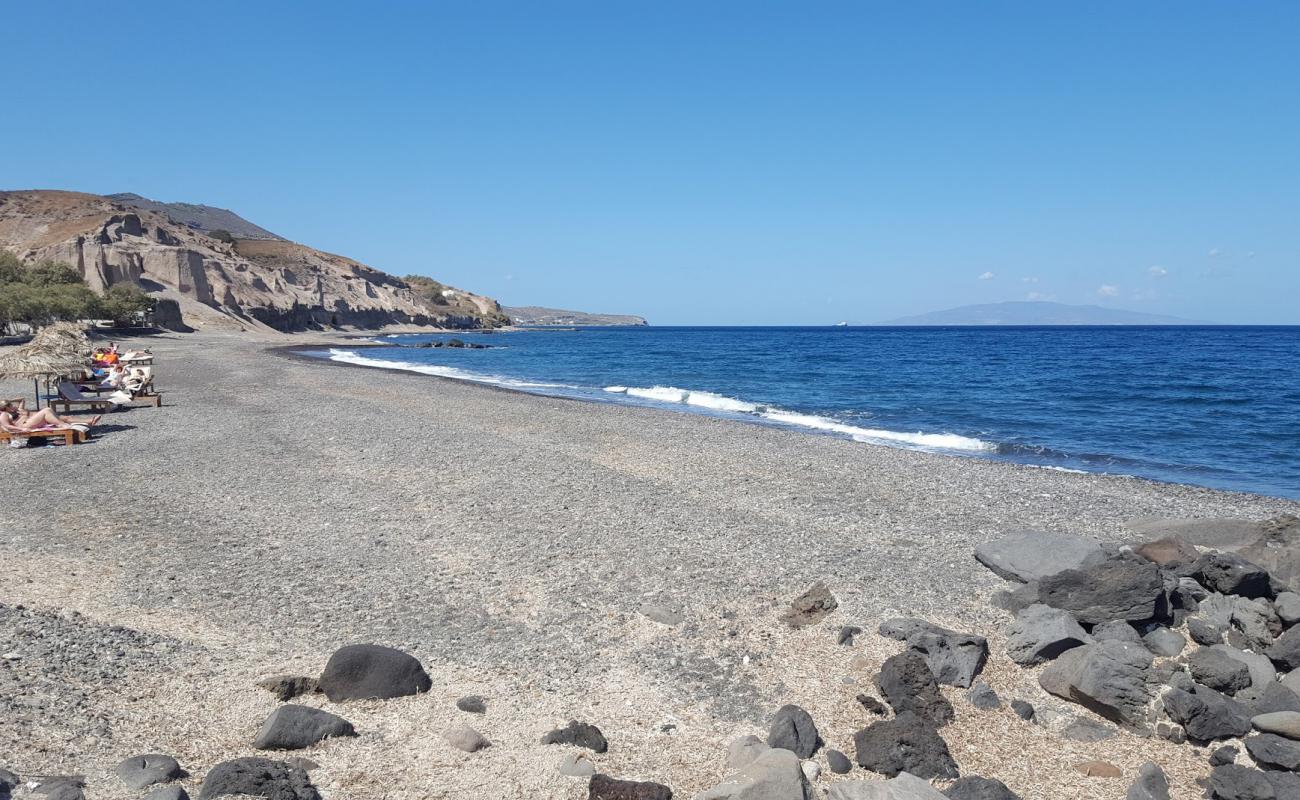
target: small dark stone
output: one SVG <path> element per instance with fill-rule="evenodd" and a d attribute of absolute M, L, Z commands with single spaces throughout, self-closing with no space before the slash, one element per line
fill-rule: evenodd
<path fill-rule="evenodd" d="M 157 786 L 145 795 L 143 800 L 190 800 L 189 795 L 182 786 L 174 785 Z"/>
<path fill-rule="evenodd" d="M 77 777 L 55 776 L 44 780 L 32 791 L 36 794 L 42 795 L 45 800 L 84 800 L 84 780 Z"/>
<path fill-rule="evenodd" d="M 1021 800 L 1019 796 L 999 780 L 975 776 L 967 776 L 960 778 L 944 791 L 943 795 L 951 800 Z"/>
<path fill-rule="evenodd" d="M 828 749 L 826 753 L 829 769 L 836 774 L 848 774 L 852 768 L 852 764 L 846 755 L 837 750 L 832 749 Z"/>
<path fill-rule="evenodd" d="M 1161 768 L 1153 762 L 1147 762 L 1139 767 L 1139 774 L 1137 780 L 1132 784 L 1127 793 L 1126 800 L 1170 800 L 1168 779 Z"/>
<path fill-rule="evenodd" d="M 1251 676 L 1247 664 L 1230 656 L 1222 650 L 1211 647 L 1201 647 L 1188 658 L 1188 664 L 1192 677 L 1202 684 L 1218 691 L 1231 695 L 1251 685 Z"/>
<path fill-rule="evenodd" d="M 928 720 L 936 726 L 941 726 L 951 721 L 954 717 L 952 706 L 940 693 L 935 678 L 923 656 L 909 649 L 886 660 L 875 680 L 877 686 L 890 706 L 899 714 L 910 711 Z"/>
<path fill-rule="evenodd" d="M 822 582 L 817 582 L 808 590 L 793 600 L 789 608 L 781 615 L 781 619 L 792 628 L 802 628 L 819 621 L 838 608 L 838 602 L 827 587 Z"/>
<path fill-rule="evenodd" d="M 275 695 L 282 703 L 302 695 L 318 691 L 318 683 L 316 679 L 305 676 L 287 675 L 278 675 L 269 677 L 258 681 L 257 685 Z"/>
<path fill-rule="evenodd" d="M 619 780 L 603 774 L 597 773 L 590 778 L 588 800 L 671 800 L 673 793 L 669 787 L 656 783 Z"/>
<path fill-rule="evenodd" d="M 570 721 L 566 727 L 553 730 L 547 733 L 542 739 L 542 744 L 569 744 L 586 748 L 602 754 L 608 750 L 608 743 L 600 730 L 596 726 L 577 721 Z"/>
<path fill-rule="evenodd" d="M 1193 569 L 1194 575 L 1206 589 L 1228 595 L 1237 595 L 1249 598 L 1271 597 L 1270 576 L 1265 569 L 1234 553 L 1220 552 L 1206 552 L 1198 559 Z"/>
<path fill-rule="evenodd" d="M 854 642 L 854 637 L 862 632 L 862 628 L 855 626 L 842 626 L 839 631 L 837 638 L 837 643 L 841 645 L 851 646 Z"/>
<path fill-rule="evenodd" d="M 1300 625 L 1289 628 L 1277 638 L 1267 650 L 1266 654 L 1279 668 L 1288 671 L 1300 668 Z"/>
<path fill-rule="evenodd" d="M 865 694 L 858 694 L 855 699 L 869 712 L 875 715 L 882 716 L 887 715 L 888 711 L 885 705 L 876 698 Z"/>
<path fill-rule="evenodd" d="M 276 800 L 320 800 L 319 794 L 304 771 L 294 768 L 283 762 L 257 757 L 243 757 L 219 763 L 210 770 L 204 780 L 199 795 L 200 800 L 208 800 L 226 795 L 249 795 Z"/>
<path fill-rule="evenodd" d="M 857 732 L 854 737 L 857 761 L 860 766 L 890 777 L 906 772 L 923 779 L 941 778 L 952 779 L 958 776 L 957 766 L 951 756 L 946 743 L 931 722 L 910 711 L 905 711 L 893 719 L 877 722 Z"/>
<path fill-rule="evenodd" d="M 1092 635 L 1096 641 L 1123 641 L 1138 644 L 1143 644 L 1141 634 L 1130 624 L 1122 620 L 1114 620 L 1097 625 L 1093 628 Z"/>
<path fill-rule="evenodd" d="M 1213 750 L 1209 758 L 1209 763 L 1213 766 L 1219 766 L 1234 763 L 1239 751 L 1236 746 L 1225 745 Z"/>
<path fill-rule="evenodd" d="M 1032 704 L 1023 700 L 1018 699 L 1010 701 L 1010 706 L 1014 713 L 1022 719 L 1028 721 L 1034 720 L 1035 714 L 1035 709 Z"/>
<path fill-rule="evenodd" d="M 378 645 L 362 644 L 345 646 L 331 656 L 318 682 L 321 690 L 334 702 L 352 699 L 386 699 L 417 694 L 428 691 L 433 683 L 417 659 L 399 650 Z"/>
<path fill-rule="evenodd" d="M 968 693 L 968 699 L 974 707 L 983 710 L 995 710 L 1002 707 L 1001 700 L 994 690 L 984 680 L 976 680 Z"/>
<path fill-rule="evenodd" d="M 486 702 L 481 696 L 473 695 L 460 698 L 456 701 L 456 705 L 459 710 L 471 713 L 482 714 L 486 712 Z"/>
<path fill-rule="evenodd" d="M 1065 727 L 1061 733 L 1062 737 L 1081 742 L 1097 742 L 1113 737 L 1118 730 L 1111 726 L 1103 724 L 1089 718 L 1083 717 L 1075 720 Z"/>
<path fill-rule="evenodd" d="M 786 705 L 777 710 L 769 729 L 767 743 L 770 747 L 785 749 L 795 753 L 801 759 L 812 757 L 820 742 L 818 731 L 810 715 L 798 705 Z"/>
<path fill-rule="evenodd" d="M 253 743 L 254 748 L 264 750 L 293 750 L 308 747 L 326 738 L 357 735 L 352 723 L 338 716 L 322 710 L 305 706 L 289 704 L 278 707 L 266 720 Z"/>
<path fill-rule="evenodd" d="M 115 769 L 115 773 L 129 788 L 139 790 L 158 783 L 164 783 L 181 778 L 185 773 L 173 757 L 163 754 L 145 754 L 129 758 L 119 763 Z"/>
<path fill-rule="evenodd" d="M 1187 738 L 1184 730 L 1181 726 L 1162 722 L 1156 725 L 1156 734 L 1161 738 L 1176 744 L 1180 744 L 1185 742 Z"/>
<path fill-rule="evenodd" d="M 1200 645 L 1207 646 L 1223 643 L 1224 628 L 1198 617 L 1192 617 L 1187 620 L 1187 627 L 1189 634 L 1193 641 Z"/>

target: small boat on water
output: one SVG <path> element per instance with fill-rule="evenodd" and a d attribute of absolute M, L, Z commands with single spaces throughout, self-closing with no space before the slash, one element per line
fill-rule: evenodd
<path fill-rule="evenodd" d="M 847 327 L 848 323 L 845 321 L 841 321 L 834 324 L 833 327 Z"/>

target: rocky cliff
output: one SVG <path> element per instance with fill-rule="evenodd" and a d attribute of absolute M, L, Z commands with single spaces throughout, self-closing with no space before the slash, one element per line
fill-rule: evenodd
<path fill-rule="evenodd" d="M 517 325 L 542 326 L 564 326 L 568 325 L 591 326 L 648 326 L 648 321 L 641 316 L 613 314 L 604 314 L 529 306 L 524 307 L 504 307 L 502 311 Z"/>
<path fill-rule="evenodd" d="M 131 282 L 156 295 L 178 299 L 187 322 L 198 328 L 223 325 L 264 326 L 286 331 L 333 326 L 372 328 L 393 324 L 432 325 L 457 328 L 495 327 L 509 323 L 495 300 L 449 287 L 434 297 L 414 291 L 407 282 L 356 261 L 284 240 L 224 210 L 186 204 L 180 207 L 222 213 L 175 217 L 175 205 L 157 204 L 134 195 L 100 196 L 69 191 L 0 191 L 0 246 L 29 261 L 50 259 L 75 265 L 93 289 L 100 291 L 118 282 Z M 217 238 L 204 225 L 226 224 Z M 249 237 L 225 236 L 231 227 Z"/>

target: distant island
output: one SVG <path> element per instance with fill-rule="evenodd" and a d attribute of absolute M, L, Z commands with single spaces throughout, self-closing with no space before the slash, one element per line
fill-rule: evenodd
<path fill-rule="evenodd" d="M 897 318 L 878 324 L 894 326 L 1052 325 L 1199 325 L 1212 323 L 1169 316 L 1109 308 L 1093 305 L 1074 305 L 1043 301 L 1011 301 L 998 303 L 970 305 L 917 315 Z"/>
<path fill-rule="evenodd" d="M 644 318 L 632 315 L 603 314 L 530 306 L 525 307 L 503 307 L 503 311 L 515 325 L 546 326 L 578 325 L 583 326 L 644 326 L 649 324 Z"/>

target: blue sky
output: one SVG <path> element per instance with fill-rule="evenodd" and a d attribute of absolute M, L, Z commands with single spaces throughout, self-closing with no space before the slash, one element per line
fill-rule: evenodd
<path fill-rule="evenodd" d="M 228 207 L 281 235 L 400 274 L 418 272 L 510 302 L 642 314 L 657 323 L 780 324 L 864 323 L 968 303 L 1034 298 L 1104 305 L 1234 323 L 1300 323 L 1300 3 L 618 2 L 343 3 L 20 3 L 7 8 L 0 134 L 0 186 L 115 192 Z"/>

